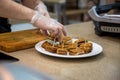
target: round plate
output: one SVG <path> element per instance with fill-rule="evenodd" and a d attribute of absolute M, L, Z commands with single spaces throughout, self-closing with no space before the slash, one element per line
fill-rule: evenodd
<path fill-rule="evenodd" d="M 102 53 L 103 49 L 102 46 L 99 45 L 99 44 L 92 42 L 93 46 L 93 48 L 91 52 L 86 54 L 76 55 L 61 55 L 56 53 L 52 53 L 47 51 L 41 46 L 46 40 L 44 40 L 39 42 L 35 45 L 35 49 L 39 52 L 43 54 L 55 57 L 68 58 L 82 58 L 94 56 L 99 54 Z M 74 42 L 76 39 L 73 39 Z"/>

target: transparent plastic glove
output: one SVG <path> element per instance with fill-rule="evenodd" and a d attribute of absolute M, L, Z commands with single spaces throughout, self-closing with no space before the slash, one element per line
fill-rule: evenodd
<path fill-rule="evenodd" d="M 46 6 L 41 0 L 40 3 L 35 7 L 35 11 L 36 10 L 42 15 L 47 16 L 45 17 L 50 17 Z"/>
<path fill-rule="evenodd" d="M 54 35 L 55 35 L 57 40 L 60 41 L 61 41 L 61 38 L 62 34 L 66 36 L 66 32 L 63 25 L 58 22 L 55 20 L 49 17 L 44 16 L 39 14 L 35 14 L 37 15 L 33 16 L 33 18 L 31 22 L 33 25 L 43 31 L 42 32 L 42 33 L 47 36 L 49 35 L 47 31 L 52 31 Z"/>

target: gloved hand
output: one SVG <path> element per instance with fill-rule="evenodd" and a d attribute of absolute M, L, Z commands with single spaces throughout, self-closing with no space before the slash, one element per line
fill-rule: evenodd
<path fill-rule="evenodd" d="M 48 17 L 50 17 L 48 12 L 47 9 L 46 5 L 41 1 L 40 2 L 35 8 L 35 10 L 36 10 L 42 15 Z"/>
<path fill-rule="evenodd" d="M 33 17 L 31 21 L 32 24 L 36 27 L 42 30 L 42 33 L 48 36 L 49 35 L 47 31 L 52 31 L 54 35 L 55 35 L 57 40 L 60 41 L 61 41 L 62 34 L 66 36 L 66 29 L 65 31 L 64 26 L 55 20 L 49 17 L 48 17 L 41 15 L 37 12 L 36 13 Z"/>

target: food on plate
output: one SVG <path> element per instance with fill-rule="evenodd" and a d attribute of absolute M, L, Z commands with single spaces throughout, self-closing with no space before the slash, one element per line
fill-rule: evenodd
<path fill-rule="evenodd" d="M 46 46 L 45 50 L 50 51 L 48 52 L 56 53 L 57 49 L 57 47 L 51 46 Z"/>
<path fill-rule="evenodd" d="M 50 40 L 56 42 L 56 38 L 54 34 L 50 31 L 48 31 L 48 34 L 50 34 L 46 37 Z"/>
<path fill-rule="evenodd" d="M 70 49 L 69 52 L 70 55 L 74 55 L 78 53 L 78 49 L 76 48 L 74 49 Z"/>
<path fill-rule="evenodd" d="M 43 48 L 47 51 L 58 54 L 65 55 L 77 55 L 86 54 L 92 51 L 92 43 L 91 42 L 86 40 L 87 39 L 82 38 L 74 40 L 76 41 L 72 41 L 73 39 L 72 38 L 67 36 L 63 36 L 61 42 L 60 42 L 56 44 L 56 42 L 54 40 L 55 36 L 54 38 L 52 34 L 51 37 L 52 35 L 52 39 L 48 39 L 50 40 L 44 42 L 42 45 Z"/>
<path fill-rule="evenodd" d="M 45 41 L 42 45 L 43 48 L 47 51 L 54 53 L 56 53 L 57 49 L 58 48 L 54 46 L 47 41 Z"/>
<path fill-rule="evenodd" d="M 85 53 L 87 53 L 91 52 L 92 48 L 92 43 L 83 43 L 78 47 L 81 49 L 85 51 Z"/>
<path fill-rule="evenodd" d="M 57 50 L 57 54 L 67 55 L 67 51 L 68 52 L 65 48 L 58 48 Z"/>
<path fill-rule="evenodd" d="M 72 38 L 71 37 L 63 36 L 62 41 L 61 42 L 67 45 L 67 44 L 71 44 L 72 42 Z"/>
<path fill-rule="evenodd" d="M 78 54 L 77 52 L 78 55 L 85 54 L 85 51 L 82 49 L 78 48 Z"/>
<path fill-rule="evenodd" d="M 72 49 L 76 49 L 77 48 L 77 44 L 75 43 L 73 43 L 67 46 L 68 51 L 69 50 Z"/>
<path fill-rule="evenodd" d="M 75 42 L 77 45 L 79 47 L 81 43 L 85 43 L 86 41 L 86 39 L 82 38 L 75 41 Z"/>
<path fill-rule="evenodd" d="M 48 46 L 52 46 L 52 44 L 51 44 L 47 41 L 45 41 L 42 45 L 43 48 L 46 48 Z"/>

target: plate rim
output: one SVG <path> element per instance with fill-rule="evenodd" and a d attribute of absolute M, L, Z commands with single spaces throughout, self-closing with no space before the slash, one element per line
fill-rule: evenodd
<path fill-rule="evenodd" d="M 98 53 L 92 54 L 91 52 L 86 54 L 78 55 L 61 55 L 54 53 L 49 52 L 45 50 L 47 53 L 43 52 L 41 52 L 38 48 L 39 45 L 40 47 L 39 48 L 45 49 L 41 47 L 41 44 L 44 44 L 42 43 L 49 40 L 43 40 L 39 42 L 35 45 L 35 48 L 39 53 L 44 54 L 50 56 L 62 58 L 85 58 L 95 56 L 102 53 L 103 51 L 103 47 L 100 45 L 94 42 L 90 41 L 91 42 L 92 42 L 94 47 L 95 46 L 97 45 L 100 49 Z M 90 53 L 91 53 L 91 54 L 90 55 Z"/>

